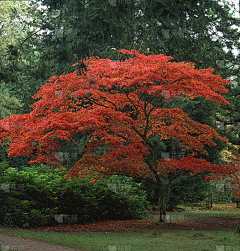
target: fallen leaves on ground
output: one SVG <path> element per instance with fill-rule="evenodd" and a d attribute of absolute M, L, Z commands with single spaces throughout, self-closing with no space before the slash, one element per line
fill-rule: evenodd
<path fill-rule="evenodd" d="M 217 216 L 219 217 L 198 218 L 190 219 L 186 219 L 180 222 L 174 221 L 167 223 L 160 223 L 149 218 L 148 219 L 134 220 L 109 220 L 98 222 L 89 223 L 81 224 L 59 224 L 55 226 L 45 227 L 27 228 L 30 230 L 38 231 L 55 232 L 103 232 L 107 233 L 120 232 L 127 232 L 149 230 L 203 230 L 216 231 L 220 230 L 225 231 L 233 231 L 236 229 L 239 219 L 238 217 L 224 216 Z"/>

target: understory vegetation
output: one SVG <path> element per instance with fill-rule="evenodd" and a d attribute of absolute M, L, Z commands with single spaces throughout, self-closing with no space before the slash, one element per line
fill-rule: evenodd
<path fill-rule="evenodd" d="M 64 169 L 51 168 L 42 164 L 22 167 L 17 169 L 9 166 L 8 162 L 1 162 L 0 165 L 1 184 L 0 197 L 1 202 L 0 207 L 0 224 L 4 226 L 15 226 L 27 228 L 41 226 L 52 226 L 64 223 L 72 224 L 94 222 L 99 222 L 105 220 L 143 219 L 149 216 L 150 211 L 158 210 L 158 196 L 156 187 L 147 178 L 143 179 L 118 175 L 114 175 L 110 177 L 101 179 L 96 176 L 95 180 L 87 176 L 83 179 L 76 178 L 70 180 L 65 178 L 67 171 Z M 210 199 L 215 203 L 231 203 L 232 194 L 228 188 L 226 183 L 207 183 L 202 181 L 200 176 L 192 176 L 186 175 L 181 178 L 174 189 L 170 187 L 166 197 L 168 211 L 177 210 L 180 205 L 189 206 L 192 208 L 195 206 L 206 207 Z M 183 185 L 188 178 L 188 186 Z"/>
<path fill-rule="evenodd" d="M 146 192 L 140 189 L 141 184 L 133 182 L 132 177 L 122 177 L 114 176 L 100 180 L 97 176 L 93 184 L 90 178 L 66 180 L 64 177 L 66 170 L 48 167 L 43 165 L 28 167 L 23 167 L 21 171 L 16 168 L 8 167 L 2 163 L 1 168 L 1 183 L 0 198 L 1 202 L 0 207 L 0 224 L 8 226 L 17 226 L 24 227 L 54 225 L 60 223 L 78 223 L 98 221 L 109 219 L 141 219 L 148 215 L 147 209 L 149 205 L 146 199 Z"/>

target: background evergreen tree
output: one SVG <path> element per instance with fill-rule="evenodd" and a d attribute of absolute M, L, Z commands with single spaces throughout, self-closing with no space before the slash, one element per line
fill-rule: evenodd
<path fill-rule="evenodd" d="M 18 35 L 14 41 L 5 41 L 4 53 L 0 53 L 2 63 L 0 71 L 1 83 L 4 83 L 10 95 L 22 102 L 21 113 L 27 113 L 31 111 L 30 105 L 34 103 L 32 97 L 51 76 L 64 74 L 76 70 L 78 66 L 71 66 L 84 57 L 97 56 L 114 60 L 121 60 L 125 58 L 116 51 L 120 49 L 135 49 L 144 54 L 157 54 L 162 53 L 166 55 L 173 56 L 175 61 L 186 61 L 195 63 L 196 68 L 203 68 L 214 67 L 214 74 L 221 74 L 224 79 L 239 75 L 239 69 L 235 67 L 238 63 L 238 59 L 233 54 L 230 49 L 227 53 L 224 48 L 232 49 L 234 45 L 239 48 L 239 31 L 233 28 L 233 24 L 239 27 L 239 19 L 233 18 L 228 4 L 222 4 L 218 1 L 210 0 L 180 0 L 176 1 L 168 0 L 149 1 L 145 0 L 128 0 L 122 1 L 94 0 L 82 1 L 72 0 L 68 1 L 64 0 L 58 1 L 46 0 L 44 1 L 30 1 L 24 8 L 24 12 L 11 10 L 11 20 L 18 18 Z M 199 99 L 192 100 L 185 103 L 180 98 L 168 103 L 170 107 L 181 103 L 181 107 L 196 121 L 213 126 L 217 112 L 216 108 L 207 101 Z M 219 152 L 225 147 L 219 144 L 215 149 L 209 149 L 208 161 L 219 162 Z M 170 152 L 176 142 L 159 142 L 166 145 L 166 151 Z M 233 97 L 237 90 L 229 87 L 230 91 L 229 97 Z M 63 142 L 58 143 L 67 146 L 64 151 L 71 149 L 70 145 Z M 238 139 L 233 132 L 233 138 Z M 162 158 L 161 151 L 158 158 Z M 40 2 L 44 8 L 39 7 Z M 9 63 L 6 68 L 5 62 Z"/>

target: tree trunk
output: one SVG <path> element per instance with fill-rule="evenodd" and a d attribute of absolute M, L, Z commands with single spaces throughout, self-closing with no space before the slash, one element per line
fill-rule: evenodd
<path fill-rule="evenodd" d="M 164 202 L 164 193 L 162 193 L 164 192 L 160 193 L 159 200 L 159 209 L 160 213 L 159 222 L 167 222 L 166 211 L 166 204 Z"/>
<path fill-rule="evenodd" d="M 237 208 L 240 208 L 240 201 L 237 201 L 236 205 L 237 203 Z"/>
<path fill-rule="evenodd" d="M 210 198 L 209 196 L 207 203 L 206 201 L 206 207 L 207 209 L 211 209 L 212 207 L 212 194 Z"/>
<path fill-rule="evenodd" d="M 240 221 L 237 226 L 237 228 L 235 232 L 235 234 L 240 234 Z"/>

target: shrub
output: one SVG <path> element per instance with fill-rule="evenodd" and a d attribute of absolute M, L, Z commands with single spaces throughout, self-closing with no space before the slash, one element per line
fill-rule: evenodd
<path fill-rule="evenodd" d="M 59 186 L 57 182 L 64 177 L 64 173 L 60 170 L 53 170 L 43 165 L 39 166 L 23 167 L 23 171 L 19 171 L 15 168 L 10 167 L 8 168 L 4 168 L 4 175 L 1 176 L 1 183 L 0 198 L 1 202 L 0 211 L 1 216 L 0 221 L 1 224 L 9 226 L 36 226 L 51 225 L 55 222 L 54 215 L 57 211 L 56 203 L 58 199 L 54 197 L 55 191 Z M 50 175 L 52 172 L 53 176 Z"/>
<path fill-rule="evenodd" d="M 120 176 L 114 176 L 100 180 L 96 178 L 96 183 L 90 183 L 91 178 L 66 180 L 64 178 L 67 170 L 63 169 L 50 168 L 44 165 L 34 165 L 31 167 L 24 167 L 20 170 L 2 164 L 0 167 L 1 190 L 0 188 L 0 224 L 10 226 L 30 227 L 50 225 L 67 222 L 70 223 L 78 223 L 103 220 L 106 219 L 119 219 L 144 218 L 147 214 L 148 203 L 146 199 L 146 193 L 140 189 L 141 184 L 134 183 L 132 178 Z M 68 216 L 78 216 L 76 218 Z"/>
<path fill-rule="evenodd" d="M 81 180 L 76 178 L 72 180 L 68 180 L 63 188 L 63 190 L 59 196 L 60 200 L 59 203 L 61 210 L 69 215 L 78 215 L 78 222 L 94 221 L 98 221 L 106 219 L 119 219 L 142 218 L 147 217 L 147 208 L 148 204 L 145 192 L 140 189 L 141 184 L 137 184 L 132 181 L 133 178 L 113 176 L 102 180 L 98 179 L 94 184 L 89 184 L 91 179 L 87 177 Z M 121 189 L 116 190 L 113 186 L 121 186 Z"/>

